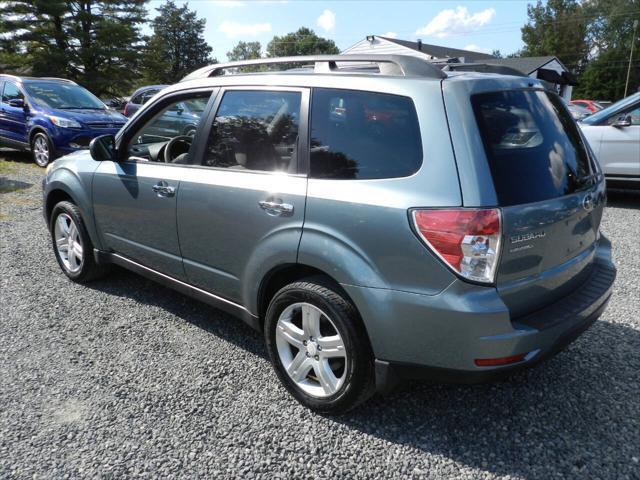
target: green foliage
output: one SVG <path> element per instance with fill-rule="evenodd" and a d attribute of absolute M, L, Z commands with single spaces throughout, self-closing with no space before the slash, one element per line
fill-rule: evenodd
<path fill-rule="evenodd" d="M 143 56 L 144 74 L 145 80 L 150 83 L 174 83 L 193 71 L 201 67 L 218 61 L 211 58 L 212 49 L 203 38 L 206 19 L 198 19 L 195 11 L 190 11 L 187 4 L 178 8 L 173 1 L 169 0 L 157 9 L 158 14 L 151 23 L 154 32 L 149 40 Z"/>
<path fill-rule="evenodd" d="M 580 78 L 579 85 L 574 88 L 573 97 L 614 101 L 623 98 L 629 59 L 628 53 L 618 49 L 611 49 L 603 52 L 590 62 Z M 635 93 L 640 83 L 640 61 L 634 60 L 630 75 L 629 88 L 627 95 Z"/>
<path fill-rule="evenodd" d="M 261 58 L 261 50 L 262 48 L 260 42 L 255 41 L 253 42 L 247 42 L 241 41 L 236 44 L 231 51 L 227 52 L 227 56 L 229 61 L 238 61 L 256 59 Z"/>
<path fill-rule="evenodd" d="M 227 52 L 228 61 L 239 61 L 257 59 L 262 58 L 262 48 L 260 42 L 255 41 L 253 42 L 248 42 L 240 41 L 231 51 Z M 238 71 L 246 73 L 255 72 L 264 70 L 264 67 L 258 66 L 249 66 L 245 67 L 241 67 Z"/>
<path fill-rule="evenodd" d="M 305 27 L 302 27 L 295 32 L 291 32 L 281 37 L 275 35 L 267 46 L 267 57 L 299 56 L 323 54 L 338 54 L 339 50 L 334 41 L 317 36 L 313 30 Z"/>
<path fill-rule="evenodd" d="M 640 22 L 640 2 L 636 0 L 592 0 L 584 5 L 585 12 L 591 16 L 587 40 L 593 53 L 593 57 L 589 62 L 580 80 L 580 84 L 574 91 L 574 96 L 593 98 L 607 100 L 616 100 L 623 97 L 629 64 L 629 57 L 632 43 L 635 42 L 633 59 L 629 73 L 629 85 L 627 95 L 636 92 L 640 85 L 640 25 L 637 29 L 635 39 L 633 35 L 633 26 L 634 20 Z"/>
<path fill-rule="evenodd" d="M 529 5 L 528 12 L 529 21 L 522 29 L 522 36 L 525 46 L 519 54 L 528 56 L 551 55 L 557 56 L 569 70 L 578 75 L 579 84 L 573 91 L 573 97 L 615 100 L 623 98 L 631 45 L 633 40 L 633 22 L 640 19 L 640 0 L 592 0 L 580 2 L 576 0 L 550 0 L 545 3 L 539 0 L 535 5 Z M 640 84 L 640 43 L 636 34 L 635 43 L 636 52 L 631 67 L 628 93 L 634 93 Z"/>
<path fill-rule="evenodd" d="M 577 0 L 548 0 L 545 4 L 541 0 L 537 0 L 536 5 L 528 5 L 527 10 L 529 21 L 522 29 L 522 39 L 525 45 L 521 53 L 524 56 L 539 56 L 552 55 L 556 56 L 572 71 L 579 73 L 586 62 L 589 51 L 589 45 L 585 40 L 587 33 L 588 19 L 584 14 L 582 6 Z"/>
<path fill-rule="evenodd" d="M 37 76 L 57 76 L 73 79 L 98 95 L 123 93 L 129 90 L 137 75 L 140 40 L 139 25 L 144 22 L 146 13 L 144 6 L 146 0 L 9 0 L 0 5 L 0 62 L 6 70 L 20 74 L 27 72 Z"/>

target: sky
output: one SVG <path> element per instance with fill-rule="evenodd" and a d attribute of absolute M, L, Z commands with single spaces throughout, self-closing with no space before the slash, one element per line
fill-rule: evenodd
<path fill-rule="evenodd" d="M 188 3 L 190 9 L 196 11 L 199 18 L 206 18 L 205 39 L 213 48 L 213 56 L 222 61 L 226 60 L 226 53 L 239 41 L 260 41 L 264 49 L 274 35 L 283 35 L 304 26 L 311 28 L 319 35 L 333 40 L 342 51 L 371 34 L 410 40 L 420 39 L 426 43 L 491 53 L 496 48 L 504 54 L 512 53 L 522 47 L 520 28 L 527 20 L 527 0 L 419 1 L 396 0 L 378 1 L 253 0 L 175 0 L 178 5 Z M 155 9 L 162 4 L 164 0 L 151 0 L 148 5 L 151 18 L 157 14 Z M 150 34 L 151 30 L 146 26 L 143 33 Z"/>

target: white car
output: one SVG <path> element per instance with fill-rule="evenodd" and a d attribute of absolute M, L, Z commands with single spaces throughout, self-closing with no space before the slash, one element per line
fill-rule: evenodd
<path fill-rule="evenodd" d="M 601 165 L 609 184 L 613 186 L 625 186 L 640 188 L 640 91 L 582 120 L 579 124 L 590 145 Z"/>

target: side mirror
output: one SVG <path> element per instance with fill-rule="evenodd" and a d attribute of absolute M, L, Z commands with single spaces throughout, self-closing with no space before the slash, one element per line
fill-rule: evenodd
<path fill-rule="evenodd" d="M 612 125 L 613 126 L 617 128 L 621 128 L 628 127 L 632 125 L 631 116 L 629 115 L 620 115 Z"/>
<path fill-rule="evenodd" d="M 115 161 L 116 157 L 115 136 L 111 134 L 107 134 L 95 138 L 90 142 L 89 149 L 92 158 L 97 161 Z"/>
<path fill-rule="evenodd" d="M 25 108 L 26 104 L 25 105 L 24 99 L 18 98 L 20 99 L 12 99 L 8 101 L 8 105 L 15 108 Z"/>

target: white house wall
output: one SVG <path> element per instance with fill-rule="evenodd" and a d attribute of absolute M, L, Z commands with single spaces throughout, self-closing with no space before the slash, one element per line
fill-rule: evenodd
<path fill-rule="evenodd" d="M 365 39 L 360 41 L 342 52 L 342 54 L 371 54 L 390 55 L 395 54 L 411 56 L 421 58 L 433 59 L 437 57 L 429 55 L 425 52 L 419 52 L 417 51 L 386 40 L 381 38 L 375 37 L 372 43 Z"/>

